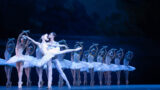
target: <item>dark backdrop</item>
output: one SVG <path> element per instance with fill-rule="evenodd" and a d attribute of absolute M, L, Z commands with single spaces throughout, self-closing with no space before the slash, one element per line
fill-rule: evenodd
<path fill-rule="evenodd" d="M 57 34 L 56 40 L 66 39 L 68 44 L 70 48 L 73 48 L 74 43 L 77 41 L 84 41 L 84 48 L 87 50 L 92 43 L 99 43 L 100 47 L 104 45 L 108 45 L 110 47 L 107 49 L 114 48 L 124 48 L 125 52 L 128 50 L 133 50 L 135 55 L 130 65 L 136 66 L 136 70 L 130 73 L 130 80 L 131 84 L 160 84 L 159 72 L 159 44 L 159 20 L 159 9 L 158 0 L 154 0 L 150 1 L 146 0 L 0 0 L 0 57 L 4 58 L 3 54 L 5 49 L 5 45 L 8 38 L 13 37 L 17 38 L 18 34 L 24 29 L 30 29 L 31 33 L 30 36 L 37 40 L 41 35 L 45 33 L 56 32 Z M 6 79 L 4 70 L 4 66 L 0 66 L 0 85 L 5 85 Z M 32 68 L 31 77 L 33 84 L 37 84 L 38 77 L 36 76 L 35 69 Z M 13 70 L 12 77 L 13 84 L 17 85 L 17 75 L 15 67 Z M 58 72 L 54 69 L 53 81 L 53 85 L 57 84 Z M 70 70 L 65 70 L 70 82 L 72 81 Z M 116 80 L 115 73 L 113 73 L 113 83 L 114 85 Z M 122 72 L 122 82 L 124 85 L 124 75 Z M 70 60 L 70 54 L 67 54 L 66 58 Z M 96 84 L 98 84 L 98 79 L 95 75 Z M 24 74 L 23 80 L 26 81 L 26 78 Z M 45 75 L 44 75 L 45 82 L 47 79 Z"/>

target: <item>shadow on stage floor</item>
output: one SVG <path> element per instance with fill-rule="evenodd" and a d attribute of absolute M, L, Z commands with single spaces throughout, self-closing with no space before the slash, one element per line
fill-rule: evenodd
<path fill-rule="evenodd" d="M 70 89 L 73 90 L 160 90 L 160 85 L 122 85 L 118 86 L 116 85 L 113 85 L 109 86 L 92 86 L 94 87 L 89 86 L 85 86 L 75 87 L 74 86 Z M 12 86 L 14 87 L 7 88 L 4 86 L 0 86 L 0 90 L 45 90 L 48 88 L 45 86 L 41 88 L 39 88 L 36 86 L 29 87 L 23 86 L 23 88 L 22 89 L 18 89 L 17 86 Z M 70 90 L 65 86 L 60 88 L 55 86 L 54 87 L 53 85 L 52 90 Z"/>

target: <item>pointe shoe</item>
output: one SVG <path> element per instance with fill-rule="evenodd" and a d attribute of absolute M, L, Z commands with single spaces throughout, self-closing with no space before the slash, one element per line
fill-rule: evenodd
<path fill-rule="evenodd" d="M 100 87 L 102 84 L 102 82 L 100 82 Z"/>
<path fill-rule="evenodd" d="M 94 81 L 92 81 L 91 83 L 90 81 L 90 86 L 94 86 Z"/>
<path fill-rule="evenodd" d="M 110 86 L 111 85 L 111 81 L 108 81 L 107 84 L 108 85 Z"/>
<path fill-rule="evenodd" d="M 119 82 L 118 80 L 117 85 L 120 85 L 120 81 Z"/>
<path fill-rule="evenodd" d="M 59 81 L 58 83 L 58 87 L 62 87 L 62 82 Z"/>
<path fill-rule="evenodd" d="M 73 81 L 73 86 L 77 85 L 76 84 L 76 81 Z"/>
<path fill-rule="evenodd" d="M 78 80 L 77 83 L 78 86 L 80 86 L 81 82 L 81 80 Z"/>
<path fill-rule="evenodd" d="M 39 81 L 41 82 L 38 82 L 38 87 L 41 88 L 43 86 L 44 82 L 43 81 Z"/>
<path fill-rule="evenodd" d="M 61 84 L 61 88 L 63 86 L 64 82 L 62 80 Z"/>
<path fill-rule="evenodd" d="M 22 86 L 23 82 L 18 82 L 18 88 L 22 88 Z"/>
<path fill-rule="evenodd" d="M 12 82 L 7 82 L 6 85 L 7 88 L 12 86 Z"/>
<path fill-rule="evenodd" d="M 85 80 L 83 84 L 86 85 L 87 85 L 87 82 Z"/>
<path fill-rule="evenodd" d="M 93 80 L 92 86 L 94 86 L 94 82 Z"/>
<path fill-rule="evenodd" d="M 29 87 L 31 86 L 32 82 L 31 81 L 27 81 L 26 86 Z"/>
<path fill-rule="evenodd" d="M 129 83 L 128 79 L 126 82 L 126 85 L 130 84 Z"/>
<path fill-rule="evenodd" d="M 9 82 L 9 87 L 13 86 L 12 85 L 12 82 Z"/>
<path fill-rule="evenodd" d="M 48 82 L 48 89 L 51 89 L 52 87 L 52 82 Z"/>

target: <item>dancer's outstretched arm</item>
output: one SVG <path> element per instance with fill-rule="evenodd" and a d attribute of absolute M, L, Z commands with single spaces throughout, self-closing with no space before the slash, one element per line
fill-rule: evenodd
<path fill-rule="evenodd" d="M 27 36 L 23 35 L 23 37 L 25 37 L 32 41 L 33 43 L 39 46 L 40 46 L 40 43 Z"/>
<path fill-rule="evenodd" d="M 67 45 L 59 44 L 52 44 L 52 46 L 55 46 L 68 48 L 68 46 Z"/>

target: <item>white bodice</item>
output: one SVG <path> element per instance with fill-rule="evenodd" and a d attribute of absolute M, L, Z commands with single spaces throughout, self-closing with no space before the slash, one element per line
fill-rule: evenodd
<path fill-rule="evenodd" d="M 23 47 L 19 45 L 20 46 L 16 46 L 15 52 L 17 56 L 22 56 L 23 54 L 24 48 Z"/>
<path fill-rule="evenodd" d="M 128 60 L 124 58 L 123 63 L 123 65 L 127 65 L 125 66 L 129 65 L 129 60 Z"/>
<path fill-rule="evenodd" d="M 105 61 L 105 63 L 109 65 L 110 63 L 111 65 L 111 58 L 108 56 L 106 56 Z"/>
<path fill-rule="evenodd" d="M 75 62 L 79 62 L 80 60 L 80 55 L 78 53 L 74 53 L 74 60 Z"/>
<path fill-rule="evenodd" d="M 120 65 L 120 59 L 119 58 L 115 58 L 115 60 L 114 60 L 116 65 Z"/>
<path fill-rule="evenodd" d="M 88 56 L 88 62 L 93 62 L 94 60 L 94 56 L 90 54 Z"/>
<path fill-rule="evenodd" d="M 98 62 L 102 63 L 103 61 L 103 57 L 102 56 L 98 56 L 97 58 L 97 62 Z"/>

